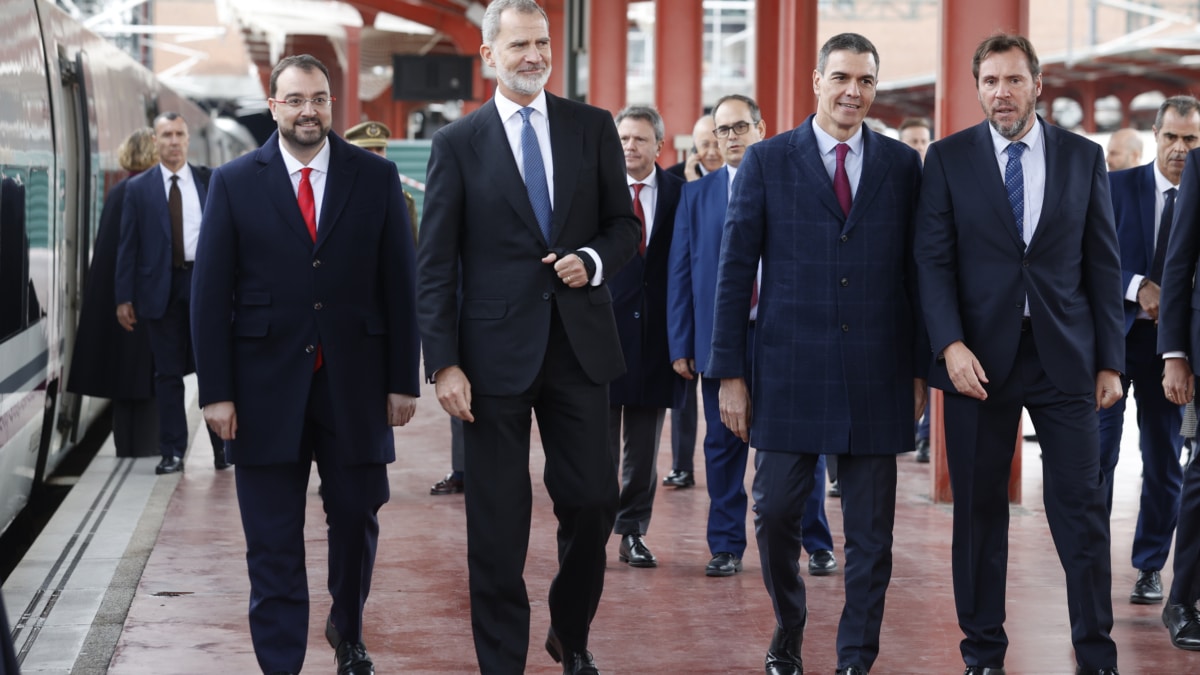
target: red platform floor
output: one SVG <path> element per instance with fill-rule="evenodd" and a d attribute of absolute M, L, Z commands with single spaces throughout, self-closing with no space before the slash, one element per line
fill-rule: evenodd
<path fill-rule="evenodd" d="M 605 593 L 593 625 L 590 648 L 602 673 L 759 673 L 774 623 L 770 602 L 762 583 L 750 513 L 744 572 L 732 578 L 705 578 L 707 496 L 702 468 L 695 489 L 659 489 L 647 542 L 660 561 L 656 569 L 633 569 L 617 561 L 617 537 L 611 539 Z M 108 672 L 114 675 L 161 673 L 214 674 L 257 672 L 246 621 L 248 585 L 232 472 L 215 472 L 203 443 L 188 459 L 141 580 Z M 449 466 L 449 424 L 428 387 L 414 422 L 396 432 L 399 460 L 390 467 L 392 497 L 381 513 L 381 538 L 372 594 L 366 608 L 366 642 L 379 673 L 477 673 L 470 630 L 462 495 L 431 497 L 427 491 Z M 916 464 L 911 454 L 900 457 L 893 574 L 884 622 L 881 653 L 872 672 L 878 674 L 962 673 L 950 577 L 950 506 L 930 502 L 930 465 Z M 1073 672 L 1063 573 L 1052 547 L 1041 502 L 1041 467 L 1036 443 L 1025 444 L 1024 503 L 1013 506 L 1008 586 L 1008 673 L 1043 675 Z M 1127 675 L 1200 673 L 1200 654 L 1173 649 L 1160 620 L 1161 606 L 1134 606 L 1126 599 L 1136 574 L 1128 563 L 1140 487 L 1136 434 L 1127 432 L 1118 477 L 1113 519 L 1113 594 L 1121 672 Z M 540 645 L 549 623 L 545 597 L 556 563 L 554 517 L 540 477 L 543 459 L 535 428 L 530 462 L 534 491 L 533 527 L 526 578 L 533 609 L 528 673 L 560 673 Z M 804 644 L 806 674 L 833 674 L 836 664 L 835 631 L 843 599 L 842 574 L 816 579 L 805 574 L 811 612 Z M 308 515 L 308 560 L 312 607 L 306 673 L 334 672 L 333 656 L 321 634 L 329 603 L 325 585 L 325 537 L 314 469 Z M 827 503 L 838 559 L 842 560 L 841 516 L 836 498 Z M 669 421 L 659 459 L 660 474 L 670 470 Z"/>

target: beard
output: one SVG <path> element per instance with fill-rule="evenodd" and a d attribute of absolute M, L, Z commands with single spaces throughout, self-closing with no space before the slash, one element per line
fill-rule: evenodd
<path fill-rule="evenodd" d="M 497 68 L 497 77 L 506 87 L 519 94 L 527 96 L 535 95 L 544 88 L 549 78 L 552 69 L 548 64 L 539 72 L 521 72 L 500 67 Z"/>
<path fill-rule="evenodd" d="M 324 141 L 331 128 L 324 125 L 319 118 L 310 118 L 300 117 L 289 128 L 280 127 L 279 132 L 282 137 L 297 146 L 308 147 L 320 145 Z M 315 120 L 317 124 L 316 128 L 297 126 L 300 124 Z"/>
<path fill-rule="evenodd" d="M 1020 137 L 1024 132 L 1028 126 L 1033 116 L 1034 111 L 1032 103 L 1025 109 L 1020 111 L 1019 117 L 1008 124 L 1003 124 L 997 120 L 993 113 L 989 111 L 988 119 L 992 127 L 1003 137 L 1011 140 Z"/>

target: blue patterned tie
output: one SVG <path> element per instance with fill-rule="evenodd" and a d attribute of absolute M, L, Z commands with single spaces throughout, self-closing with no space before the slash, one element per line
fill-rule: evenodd
<path fill-rule="evenodd" d="M 1024 242 L 1023 220 L 1024 212 L 1024 183 L 1021 156 L 1027 145 L 1021 142 L 1013 142 L 1006 149 L 1008 156 L 1005 172 L 1005 184 L 1010 205 L 1015 220 L 1018 237 Z"/>
<path fill-rule="evenodd" d="M 525 182 L 529 198 L 540 229 L 547 243 L 551 242 L 552 208 L 543 159 L 536 133 L 530 122 L 530 114 L 535 110 L 529 106 L 519 110 L 523 120 L 521 139 Z"/>

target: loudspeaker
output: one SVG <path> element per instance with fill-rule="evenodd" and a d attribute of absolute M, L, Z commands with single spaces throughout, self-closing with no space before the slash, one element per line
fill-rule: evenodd
<path fill-rule="evenodd" d="M 473 72 L 476 60 L 474 56 L 448 55 L 397 55 L 393 56 L 393 101 L 428 101 L 469 100 L 473 98 Z"/>

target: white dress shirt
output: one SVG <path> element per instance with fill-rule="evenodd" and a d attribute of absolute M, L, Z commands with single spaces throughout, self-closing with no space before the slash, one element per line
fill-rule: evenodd
<path fill-rule="evenodd" d="M 176 174 L 160 163 L 159 165 L 163 181 L 164 193 L 169 198 L 172 176 L 179 175 L 178 185 L 180 190 L 182 201 L 184 257 L 185 261 L 194 261 L 197 245 L 202 216 L 201 204 L 195 179 L 190 167 L 186 162 Z"/>
<path fill-rule="evenodd" d="M 291 155 L 285 148 L 280 139 L 280 148 L 282 157 L 290 177 L 294 193 L 298 195 L 302 168 L 312 168 L 309 177 L 310 184 L 313 190 L 316 221 L 318 232 L 320 229 L 320 223 L 326 179 L 328 175 L 329 161 L 330 155 L 329 144 L 327 140 L 315 157 L 306 165 Z"/>
<path fill-rule="evenodd" d="M 639 199 L 646 220 L 645 225 L 645 233 L 646 245 L 648 246 L 652 233 L 657 197 L 657 171 L 653 170 L 643 180 L 637 180 L 627 174 L 627 182 L 629 186 L 631 199 L 635 193 L 634 186 L 637 182 L 643 184 L 640 194 Z"/>
<path fill-rule="evenodd" d="M 857 194 L 862 172 L 864 140 L 861 125 L 854 135 L 845 141 L 839 141 L 816 124 L 814 117 L 812 126 L 822 161 L 832 182 L 836 169 L 836 148 L 839 143 L 845 143 L 850 147 L 845 160 L 845 167 L 851 190 L 851 198 Z"/>

